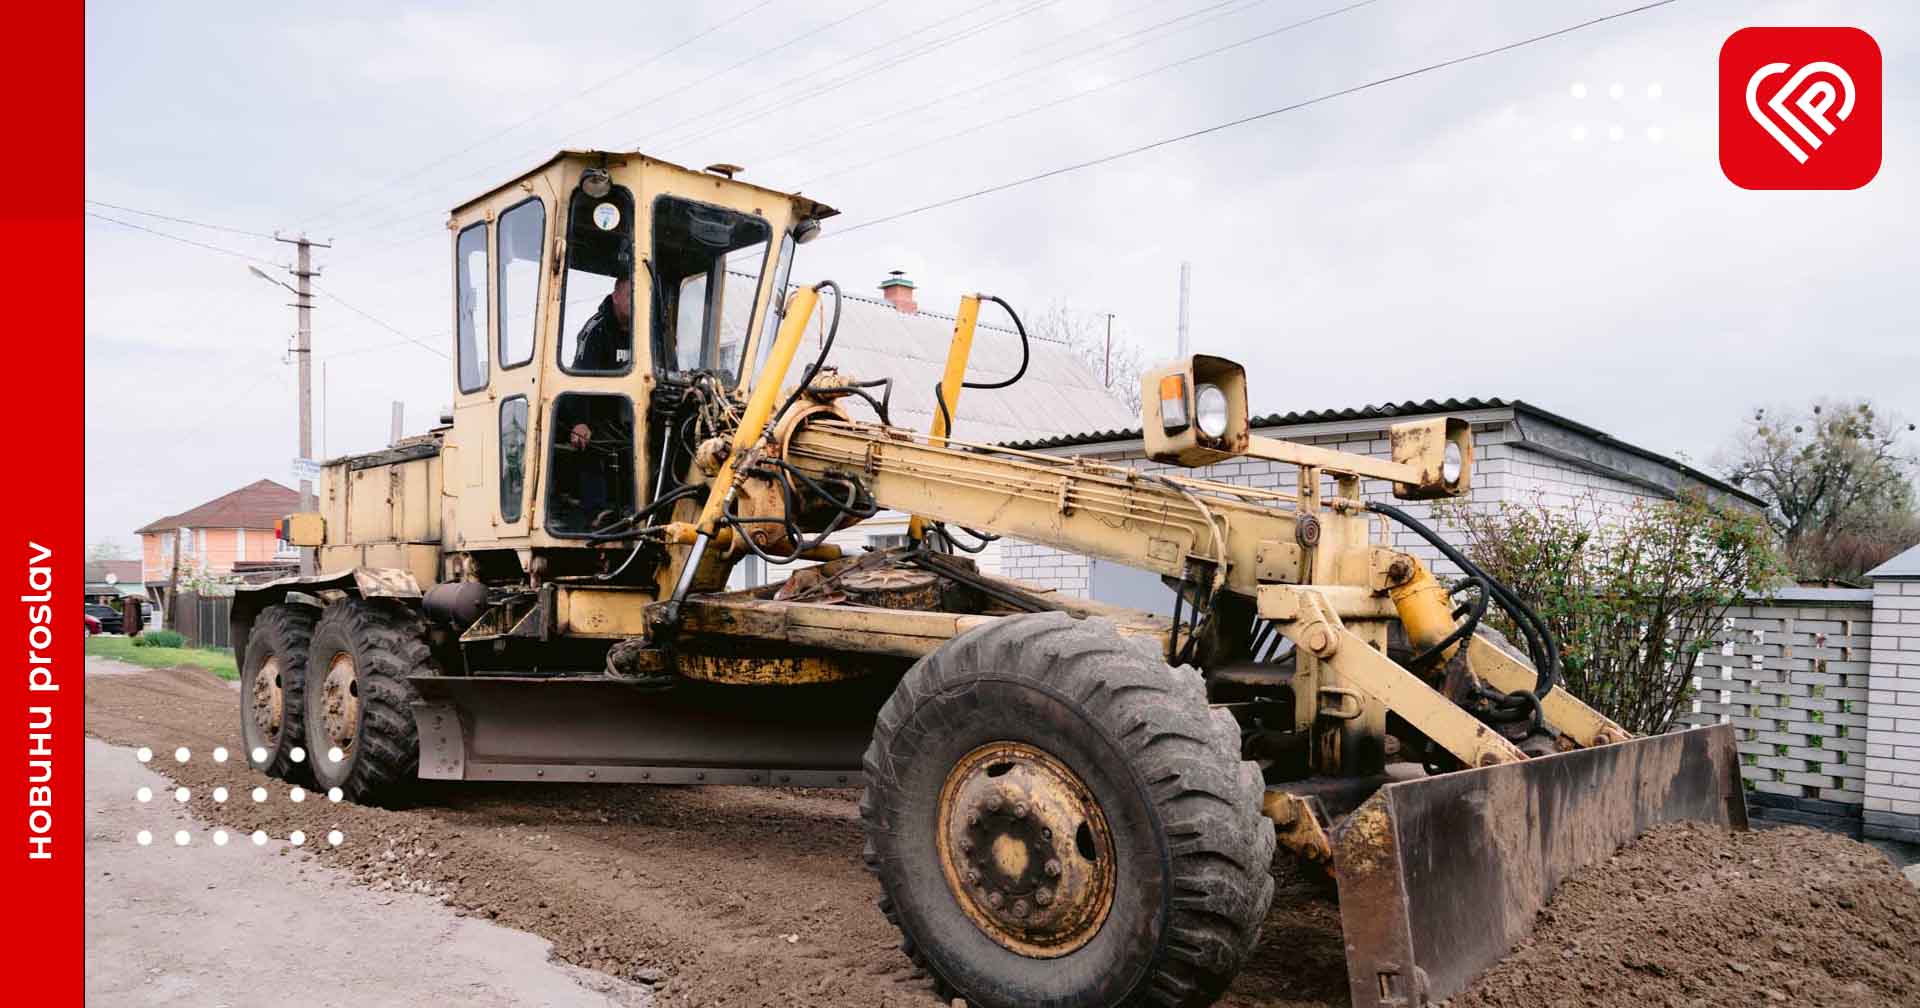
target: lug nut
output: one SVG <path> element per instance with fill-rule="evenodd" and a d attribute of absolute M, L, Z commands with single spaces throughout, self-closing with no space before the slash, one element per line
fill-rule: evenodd
<path fill-rule="evenodd" d="M 997 909 L 1003 904 L 1004 898 L 1000 892 L 996 891 L 988 892 L 988 901 L 991 906 Z"/>
<path fill-rule="evenodd" d="M 979 814 L 975 812 L 969 812 L 967 816 L 967 822 L 969 826 L 978 826 L 980 817 Z"/>
<path fill-rule="evenodd" d="M 958 845 L 960 850 L 964 853 L 971 853 L 975 845 L 970 838 L 962 837 Z"/>
<path fill-rule="evenodd" d="M 1016 917 L 1024 917 L 1028 911 L 1028 906 L 1024 900 L 1016 900 L 1011 909 L 1012 914 Z"/>
<path fill-rule="evenodd" d="M 1036 891 L 1034 895 L 1034 902 L 1041 907 L 1047 907 L 1052 901 L 1053 895 L 1050 889 L 1042 888 Z"/>
<path fill-rule="evenodd" d="M 1013 813 L 1016 818 L 1025 819 L 1029 813 L 1029 806 L 1024 802 L 1018 802 L 1014 807 Z"/>
<path fill-rule="evenodd" d="M 1044 866 L 1044 870 L 1047 875 L 1051 877 L 1056 877 L 1060 875 L 1061 871 L 1061 866 L 1058 860 L 1049 859 Z"/>
<path fill-rule="evenodd" d="M 987 797 L 985 801 L 985 809 L 990 812 L 995 812 L 999 811 L 1003 803 L 1002 797 L 996 793 Z"/>
<path fill-rule="evenodd" d="M 971 885 L 976 885 L 980 883 L 981 876 L 978 870 L 974 869 L 968 869 L 965 874 L 966 882 Z"/>

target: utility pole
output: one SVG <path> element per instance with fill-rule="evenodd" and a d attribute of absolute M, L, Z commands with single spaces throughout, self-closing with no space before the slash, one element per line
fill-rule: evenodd
<path fill-rule="evenodd" d="M 1189 352 L 1189 301 L 1191 266 L 1190 262 L 1182 261 L 1180 271 L 1178 320 L 1177 335 L 1177 358 L 1185 358 Z"/>
<path fill-rule="evenodd" d="M 330 248 L 330 244 L 311 241 L 303 232 L 298 238 L 283 238 L 276 235 L 276 240 L 296 246 L 296 264 L 290 271 L 295 278 L 296 284 L 292 289 L 296 297 L 297 321 L 296 353 L 298 366 L 299 459 L 313 460 L 312 387 L 312 335 L 311 314 L 313 307 L 311 279 L 318 274 L 313 268 L 311 255 L 313 247 Z M 301 479 L 299 486 L 302 511 L 310 512 L 318 509 L 311 479 Z M 312 573 L 316 564 L 311 550 L 302 550 L 302 573 Z"/>
<path fill-rule="evenodd" d="M 1103 386 L 1111 390 L 1111 361 L 1113 313 L 1106 313 L 1106 331 L 1105 338 Z"/>

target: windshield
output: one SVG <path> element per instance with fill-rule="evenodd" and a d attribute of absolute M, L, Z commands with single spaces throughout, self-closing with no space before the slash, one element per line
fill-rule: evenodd
<path fill-rule="evenodd" d="M 714 371 L 734 383 L 749 338 L 755 301 L 771 249 L 772 230 L 763 218 L 665 195 L 654 201 L 652 283 L 656 304 L 652 313 L 655 367 L 662 371 Z"/>

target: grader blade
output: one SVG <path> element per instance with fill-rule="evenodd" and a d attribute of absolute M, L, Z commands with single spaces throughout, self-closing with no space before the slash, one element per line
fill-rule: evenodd
<path fill-rule="evenodd" d="M 860 760 L 872 731 L 873 692 L 891 683 L 853 682 L 794 688 L 721 686 L 692 683 L 661 692 L 605 677 L 569 678 L 412 676 L 422 699 L 413 706 L 420 746 L 419 775 L 422 779 L 599 783 L 753 784 L 833 787 L 860 785 Z"/>
<path fill-rule="evenodd" d="M 1600 862 L 1653 825 L 1691 819 L 1745 830 L 1747 821 L 1731 727 L 1723 725 L 1643 738 L 1519 762 L 1388 784 L 1365 802 L 1335 831 L 1335 863 L 1353 1003 L 1358 1008 L 1417 1008 L 1454 996 L 1515 946 L 1563 879 L 1581 868 Z"/>

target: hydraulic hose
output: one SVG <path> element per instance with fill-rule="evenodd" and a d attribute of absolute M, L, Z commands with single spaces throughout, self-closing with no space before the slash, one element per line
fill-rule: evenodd
<path fill-rule="evenodd" d="M 1489 597 L 1506 611 L 1527 641 L 1529 654 L 1535 665 L 1537 682 L 1529 697 L 1537 704 L 1559 681 L 1559 649 L 1557 641 L 1543 620 L 1510 589 L 1464 555 L 1425 524 L 1399 508 L 1382 502 L 1367 502 L 1367 509 L 1385 516 L 1407 527 L 1437 549 L 1481 588 L 1482 596 L 1471 615 L 1434 649 L 1429 649 L 1428 654 L 1434 654 L 1470 635 L 1484 611 Z"/>

